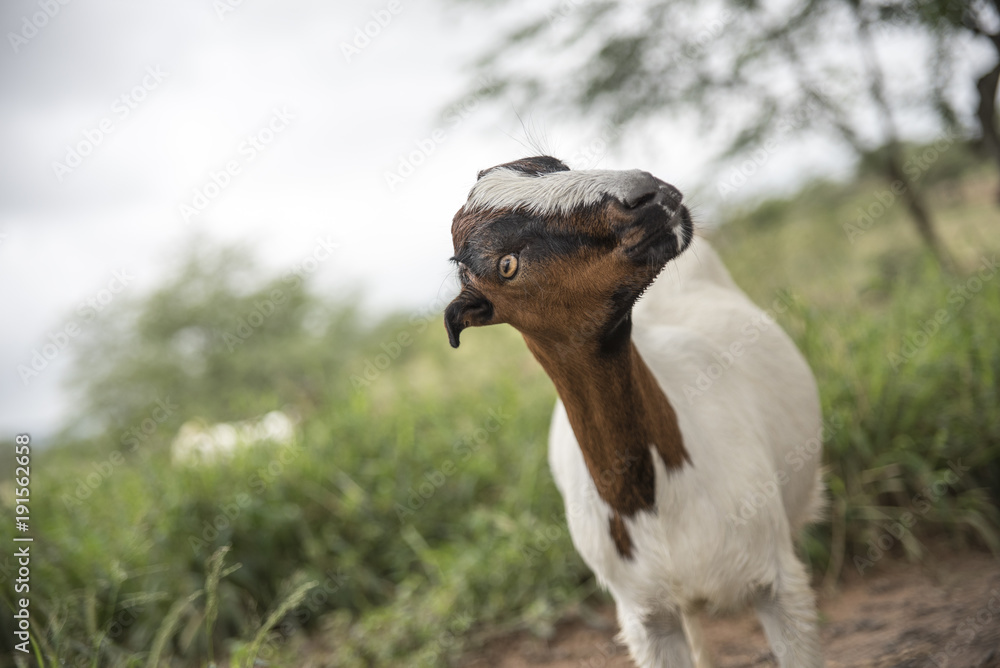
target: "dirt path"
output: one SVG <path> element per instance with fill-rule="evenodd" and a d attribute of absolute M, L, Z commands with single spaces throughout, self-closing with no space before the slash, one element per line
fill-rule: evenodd
<path fill-rule="evenodd" d="M 1000 668 L 1000 561 L 980 553 L 964 553 L 956 555 L 940 555 L 925 566 L 886 561 L 878 563 L 862 577 L 855 572 L 849 575 L 837 594 L 819 599 L 823 618 L 822 637 L 828 667 L 921 668 Z M 612 608 L 602 610 L 586 623 L 578 618 L 559 625 L 553 638 L 546 640 L 522 633 L 492 641 L 480 651 L 469 655 L 462 665 L 478 668 L 624 668 L 633 666 L 624 649 L 612 641 L 617 629 Z M 776 666 L 756 619 L 750 614 L 721 620 L 704 620 L 705 632 L 716 668 L 740 668 Z"/>

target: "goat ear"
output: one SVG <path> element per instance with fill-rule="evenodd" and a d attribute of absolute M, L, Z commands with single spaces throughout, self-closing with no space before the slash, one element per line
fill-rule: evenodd
<path fill-rule="evenodd" d="M 444 315 L 445 326 L 448 333 L 450 345 L 454 348 L 459 348 L 459 337 L 462 330 L 471 326 L 482 326 L 491 324 L 494 314 L 493 304 L 483 295 L 474 289 L 467 287 L 447 306 Z"/>

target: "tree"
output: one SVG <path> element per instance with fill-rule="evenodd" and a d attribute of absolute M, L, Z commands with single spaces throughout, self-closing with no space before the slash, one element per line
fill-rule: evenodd
<path fill-rule="evenodd" d="M 975 80 L 977 99 L 974 116 L 979 128 L 981 151 L 1000 167 L 1000 131 L 998 125 L 996 104 L 1000 79 L 1000 0 L 921 0 L 911 0 L 903 3 L 887 3 L 879 7 L 879 19 L 884 23 L 904 23 L 915 28 L 925 30 L 933 37 L 935 44 L 935 60 L 939 65 L 947 64 L 956 52 L 955 44 L 969 37 L 989 45 L 995 54 L 993 64 Z M 940 83 L 946 82 L 947 68 L 943 66 L 944 76 L 937 77 L 939 85 L 934 88 L 942 118 L 954 118 L 955 114 L 940 90 Z M 1000 204 L 1000 187 L 996 195 Z"/>
<path fill-rule="evenodd" d="M 73 424 L 85 424 L 94 432 L 109 430 L 114 437 L 113 447 L 128 446 L 127 452 L 170 437 L 184 421 L 198 416 L 212 422 L 245 419 L 288 406 L 305 415 L 335 396 L 348 394 L 347 365 L 366 335 L 355 306 L 322 299 L 307 289 L 309 275 L 293 271 L 267 276 L 244 249 L 211 247 L 199 241 L 160 288 L 147 295 L 121 296 L 81 336 L 69 382 L 79 395 L 80 418 Z"/>
<path fill-rule="evenodd" d="M 886 11 L 887 5 L 849 0 L 804 0 L 777 12 L 754 0 L 723 0 L 709 5 L 691 2 L 650 0 L 625 6 L 603 0 L 566 0 L 518 25 L 479 59 L 476 72 L 496 82 L 489 92 L 513 98 L 517 104 L 544 104 L 620 125 L 694 112 L 707 132 L 735 122 L 738 127 L 717 159 L 745 164 L 756 155 L 766 159 L 781 143 L 819 134 L 831 139 L 857 156 L 877 160 L 886 179 L 901 196 L 921 238 L 946 268 L 953 263 L 935 231 L 931 213 L 917 184 L 922 173 L 906 168 L 897 116 L 900 109 L 940 118 L 943 131 L 958 125 L 957 119 L 944 113 L 942 87 L 931 83 L 908 85 L 904 78 L 885 71 L 877 46 L 888 21 L 926 33 L 926 25 L 913 19 L 909 5 Z M 720 181 L 719 190 L 723 198 L 739 185 Z M 544 62 L 546 67 L 518 67 L 522 62 Z M 938 39 L 937 57 L 949 43 Z M 944 61 L 934 72 L 940 74 L 952 61 Z"/>

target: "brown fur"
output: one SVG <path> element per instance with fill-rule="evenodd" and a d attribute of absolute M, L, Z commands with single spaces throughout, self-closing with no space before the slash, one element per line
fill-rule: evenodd
<path fill-rule="evenodd" d="M 455 216 L 452 228 L 456 260 L 459 264 L 462 292 L 444 313 L 452 345 L 457 347 L 462 328 L 507 322 L 520 331 L 532 353 L 550 376 L 564 404 L 587 465 L 601 498 L 612 507 L 608 528 L 622 557 L 632 557 L 633 546 L 623 519 L 655 507 L 655 475 L 650 447 L 654 448 L 668 470 L 683 466 L 688 457 L 672 406 L 631 341 L 631 306 L 667 262 L 659 251 L 647 256 L 631 252 L 649 242 L 651 223 L 637 223 L 637 214 L 612 200 L 565 216 L 533 217 L 517 211 L 467 211 L 464 206 Z M 510 281 L 500 276 L 496 264 L 507 253 L 519 254 L 519 270 Z"/>
<path fill-rule="evenodd" d="M 631 556 L 631 542 L 621 518 L 655 507 L 655 474 L 649 446 L 657 452 L 668 470 L 681 467 L 688 459 L 674 409 L 630 340 L 625 350 L 609 358 L 595 354 L 592 346 L 582 345 L 575 354 L 564 355 L 525 335 L 529 348 L 552 379 L 562 400 L 592 478 L 602 499 L 609 504 L 615 513 L 611 519 L 611 533 L 622 556 Z"/>

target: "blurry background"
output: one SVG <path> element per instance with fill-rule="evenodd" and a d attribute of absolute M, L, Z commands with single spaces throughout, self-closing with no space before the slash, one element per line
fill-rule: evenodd
<path fill-rule="evenodd" d="M 516 627 L 544 634 L 565 614 L 603 600 L 571 546 L 545 461 L 545 433 L 555 393 L 512 330 L 478 329 L 458 352 L 448 349 L 440 313 L 455 292 L 449 226 L 479 170 L 529 154 L 550 153 L 576 168 L 644 168 L 679 187 L 736 278 L 758 303 L 790 305 L 778 320 L 794 335 L 819 377 L 827 422 L 826 455 L 833 498 L 830 521 L 812 530 L 804 546 L 818 580 L 834 588 L 845 568 L 865 571 L 869 545 L 905 512 L 927 508 L 884 552 L 918 559 L 939 538 L 962 548 L 998 549 L 1000 316 L 997 97 L 1000 56 L 1000 12 L 994 2 L 471 2 L 271 3 L 231 0 L 163 5 L 18 0 L 4 4 L 0 130 L 6 150 L 0 189 L 0 289 L 7 316 L 0 338 L 0 436 L 30 433 L 33 439 L 34 625 L 37 655 L 78 665 L 201 665 L 219 658 L 250 666 L 256 656 L 287 665 L 384 665 L 453 662 L 474 639 Z M 13 505 L 13 457 L 3 458 L 0 502 Z M 4 602 L 12 606 L 10 556 L 0 555 Z"/>

